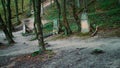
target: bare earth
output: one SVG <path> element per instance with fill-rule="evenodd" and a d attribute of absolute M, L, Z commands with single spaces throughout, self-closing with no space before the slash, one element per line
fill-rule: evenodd
<path fill-rule="evenodd" d="M 29 41 L 34 37 L 32 35 L 24 37 L 23 35 L 22 37 L 22 31 L 17 31 L 19 32 L 14 32 L 14 36 L 15 36 L 14 40 L 16 41 L 16 45 L 15 43 L 14 45 L 4 49 L 0 49 L 0 68 L 120 68 L 120 37 L 112 37 L 102 38 L 98 36 L 87 38 L 86 39 L 84 38 L 74 36 L 67 38 L 55 40 L 50 40 L 51 38 L 44 39 L 50 46 L 46 48 L 49 49 L 53 50 L 56 54 L 55 56 L 43 62 L 39 60 L 35 57 L 36 58 L 34 62 L 29 60 L 22 60 L 22 62 L 12 61 L 9 60 L 13 60 L 16 58 L 20 56 L 23 56 L 23 54 L 28 54 L 38 50 L 38 44 L 37 40 L 33 41 Z M 90 53 L 95 49 L 100 49 L 104 51 L 105 53 L 95 55 Z M 5 37 L 4 35 L 1 31 L 0 33 L 0 42 L 5 43 L 6 45 L 7 41 L 5 39 L 4 41 Z M 30 22 L 33 22 L 33 18 L 29 18 Z M 31 27 L 33 27 L 33 24 L 28 25 Z M 50 3 L 48 5 L 48 3 L 44 6 L 48 6 Z M 53 35 L 52 39 L 54 37 Z"/>
<path fill-rule="evenodd" d="M 38 68 L 42 67 L 43 68 L 120 68 L 120 39 L 119 37 L 101 38 L 97 36 L 85 39 L 78 37 L 74 36 L 72 37 L 62 39 L 47 41 L 49 44 L 51 46 L 46 48 L 48 49 L 52 49 L 57 55 L 51 59 L 45 62 L 41 65 L 37 65 L 40 63 L 33 63 L 29 64 L 19 63 L 21 64 L 18 66 L 19 62 L 18 64 L 17 62 L 12 63 L 14 68 L 14 65 L 16 68 L 16 63 L 19 68 L 24 68 L 22 67 L 29 68 L 32 64 L 32 67 Z M 12 46 L 5 49 L 0 50 L 0 56 L 12 56 L 26 54 L 31 53 L 37 50 L 38 50 L 37 40 L 35 41 L 29 41 L 31 38 L 31 36 L 24 37 L 21 35 L 21 31 L 14 33 L 15 37 L 14 39 L 15 39 L 17 43 Z M 100 49 L 105 51 L 105 53 L 96 55 L 91 54 L 91 52 L 95 49 Z M 3 34 L 2 34 L 0 34 L 0 41 L 5 41 L 3 40 L 4 36 Z M 6 64 L 5 67 L 7 66 Z M 9 63 L 8 65 L 10 65 Z"/>

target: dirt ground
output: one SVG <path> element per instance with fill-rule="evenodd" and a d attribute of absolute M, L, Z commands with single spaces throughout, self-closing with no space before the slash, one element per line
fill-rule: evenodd
<path fill-rule="evenodd" d="M 27 36 L 22 36 L 22 31 L 15 32 L 13 33 L 15 37 L 14 38 L 14 39 L 16 42 L 17 43 L 8 47 L 4 47 L 0 48 L 0 68 L 120 68 L 120 33 L 120 29 L 111 29 L 109 30 L 101 31 L 97 36 L 93 37 L 84 37 L 72 36 L 61 39 L 54 39 L 52 38 L 57 36 L 53 36 L 45 39 L 45 42 L 47 42 L 49 46 L 47 46 L 47 49 L 53 50 L 53 51 L 55 54 L 51 56 L 51 55 L 47 53 L 33 57 L 31 57 L 31 53 L 32 53 L 39 50 L 38 45 L 38 40 L 30 41 L 34 36 L 33 35 Z M 4 45 L 8 45 L 4 35 L 1 31 L 0 34 L 0 43 L 1 41 Z M 104 51 L 103 53 L 96 54 L 92 54 L 92 52 L 96 49 Z M 49 3 L 44 6 L 46 6 L 50 5 L 50 3 Z M 33 18 L 29 19 L 33 21 Z M 31 24 L 30 26 L 32 26 Z M 54 40 L 51 40 L 52 39 Z"/>
<path fill-rule="evenodd" d="M 48 40 L 54 37 L 47 38 L 46 41 L 50 46 L 46 48 L 49 49 L 50 49 L 57 54 L 53 56 L 55 57 L 50 57 L 50 58 L 43 56 L 45 60 L 36 59 L 42 55 L 40 55 L 36 57 L 32 57 L 32 59 L 30 59 L 28 54 L 33 52 L 37 50 L 38 50 L 37 40 L 33 41 L 28 41 L 30 40 L 32 36 L 25 36 L 27 37 L 22 36 L 21 31 L 20 32 L 16 32 L 14 33 L 15 37 L 14 39 L 15 39 L 17 43 L 10 47 L 4 49 L 0 49 L 0 67 L 3 68 L 39 68 L 120 68 L 120 38 L 118 37 L 104 37 L 98 36 L 85 38 L 83 37 L 73 36 L 61 39 L 53 40 Z M 99 49 L 104 51 L 104 53 L 98 54 L 91 54 L 93 50 L 98 49 Z M 4 41 L 5 43 L 4 36 L 1 32 L 0 37 L 0 41 Z M 23 54 L 27 54 L 27 55 L 24 56 Z M 18 60 L 20 61 L 15 61 Z"/>

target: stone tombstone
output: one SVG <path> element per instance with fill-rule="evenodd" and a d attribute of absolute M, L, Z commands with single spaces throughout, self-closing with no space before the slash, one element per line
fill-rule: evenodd
<path fill-rule="evenodd" d="M 58 34 L 59 28 L 59 23 L 57 19 L 54 19 L 53 22 L 53 34 Z"/>
<path fill-rule="evenodd" d="M 41 5 L 41 15 L 45 14 L 44 13 L 44 7 L 42 3 Z"/>
<path fill-rule="evenodd" d="M 84 12 L 83 14 L 82 12 L 81 19 L 81 32 L 84 33 L 88 33 L 90 30 L 90 26 L 88 20 L 88 16 L 86 12 Z"/>
<path fill-rule="evenodd" d="M 24 21 L 23 26 L 23 33 L 26 33 L 26 25 Z"/>

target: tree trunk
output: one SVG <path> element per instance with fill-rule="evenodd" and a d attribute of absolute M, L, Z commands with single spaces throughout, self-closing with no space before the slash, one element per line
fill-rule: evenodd
<path fill-rule="evenodd" d="M 32 0 L 29 0 L 29 11 L 31 15 L 32 5 Z"/>
<path fill-rule="evenodd" d="M 77 9 L 75 5 L 76 4 L 75 0 L 72 0 L 73 4 L 71 5 L 72 7 L 74 19 L 76 20 L 76 23 L 78 27 L 78 31 L 81 31 L 81 28 L 80 25 L 81 27 L 80 22 L 79 16 L 75 13 L 77 13 Z"/>
<path fill-rule="evenodd" d="M 80 0 L 77 0 L 77 7 L 80 8 Z M 74 0 L 74 1 L 75 1 L 76 0 Z"/>
<path fill-rule="evenodd" d="M 36 18 L 36 14 L 35 11 L 36 13 L 35 4 L 35 0 L 32 0 L 34 13 L 34 29 L 36 36 L 35 38 L 37 39 L 38 38 L 37 31 L 36 23 L 36 19 L 35 16 Z"/>
<path fill-rule="evenodd" d="M 12 30 L 13 28 L 14 30 L 14 28 L 11 21 L 11 10 L 10 6 L 11 0 L 7 0 L 7 7 L 8 19 L 7 17 L 8 21 L 7 19 L 8 26 L 8 30 L 11 36 L 12 37 L 13 37 Z"/>
<path fill-rule="evenodd" d="M 5 25 L 3 20 L 1 16 L 1 13 L 0 16 L 0 26 L 4 33 L 6 37 L 6 39 L 7 39 L 9 44 L 15 43 L 10 34 L 9 33 L 8 29 L 7 31 L 7 26 Z"/>
<path fill-rule="evenodd" d="M 4 18 L 6 25 L 7 23 L 7 19 L 6 8 L 5 9 L 6 5 L 4 4 L 6 4 L 5 0 L 1 0 L 2 5 L 4 13 Z"/>
<path fill-rule="evenodd" d="M 63 0 L 63 19 L 66 32 L 66 35 L 68 35 L 72 33 L 72 32 L 68 23 L 68 21 L 66 15 L 66 0 Z"/>
<path fill-rule="evenodd" d="M 37 30 L 38 41 L 40 49 L 40 50 L 45 51 L 46 50 L 43 37 L 42 25 L 41 20 L 41 0 L 35 0 L 35 2 L 36 6 L 35 4 L 36 12 L 35 13 L 36 15 L 35 19 L 36 18 L 37 29 L 38 31 Z"/>
<path fill-rule="evenodd" d="M 16 18 L 17 24 L 20 24 L 19 16 L 18 7 L 18 0 L 13 0 L 15 1 L 15 5 L 16 13 Z"/>
<path fill-rule="evenodd" d="M 22 14 L 24 11 L 24 0 L 22 0 Z"/>
<path fill-rule="evenodd" d="M 59 20 L 58 18 L 59 24 L 59 29 L 58 33 L 62 32 L 62 27 L 61 29 L 62 25 L 60 22 L 61 12 L 60 2 L 59 4 L 58 0 L 55 0 L 57 6 L 58 12 L 58 16 Z"/>

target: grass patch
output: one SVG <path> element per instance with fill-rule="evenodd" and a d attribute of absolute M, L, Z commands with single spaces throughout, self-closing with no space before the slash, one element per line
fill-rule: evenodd
<path fill-rule="evenodd" d="M 47 50 L 44 52 L 40 51 L 36 51 L 31 54 L 32 57 L 34 57 L 38 55 L 46 54 L 50 56 L 49 57 L 50 59 L 52 55 L 53 56 L 55 53 L 51 50 Z"/>
<path fill-rule="evenodd" d="M 50 22 L 48 23 L 43 26 L 43 30 L 44 34 L 47 34 L 53 31 L 53 22 Z"/>
<path fill-rule="evenodd" d="M 105 53 L 103 50 L 99 49 L 95 49 L 90 53 L 96 55 Z"/>

